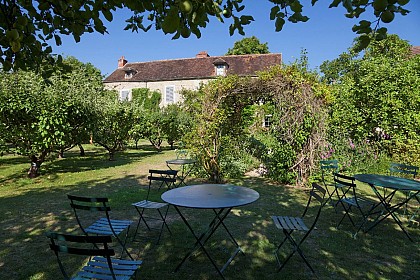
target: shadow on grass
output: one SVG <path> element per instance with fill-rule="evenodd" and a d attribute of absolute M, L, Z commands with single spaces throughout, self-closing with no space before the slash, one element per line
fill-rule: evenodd
<path fill-rule="evenodd" d="M 61 275 L 54 256 L 48 247 L 48 241 L 44 233 L 50 230 L 65 232 L 79 232 L 66 195 L 68 193 L 90 196 L 108 196 L 110 200 L 112 218 L 130 219 L 137 222 L 138 215 L 131 203 L 144 198 L 147 184 L 147 174 L 143 173 L 93 178 L 75 184 L 54 186 L 38 184 L 27 188 L 12 196 L 4 196 L 0 198 L 0 224 L 2 241 L 0 245 L 0 279 L 60 279 Z M 357 239 L 353 239 L 350 233 L 354 230 L 347 220 L 338 231 L 335 227 L 342 214 L 336 212 L 331 208 L 325 208 L 323 212 L 317 228 L 306 241 L 303 249 L 314 268 L 319 279 L 419 279 L 420 273 L 418 242 L 419 236 L 419 228 L 409 228 L 410 233 L 416 239 L 417 243 L 410 242 L 389 218 L 369 234 L 361 234 Z M 282 232 L 277 231 L 271 221 L 270 215 L 301 215 L 307 200 L 307 190 L 280 185 L 262 178 L 245 178 L 228 182 L 249 187 L 259 192 L 261 198 L 254 203 L 233 210 L 225 222 L 246 255 L 238 255 L 224 273 L 226 279 L 314 279 L 313 275 L 296 254 L 278 275 L 273 254 L 274 248 L 283 237 Z M 135 256 L 144 261 L 137 279 L 220 279 L 214 268 L 202 252 L 194 255 L 174 274 L 174 269 L 194 243 L 194 239 L 172 207 L 169 214 L 169 223 L 173 234 L 164 233 L 161 243 L 157 245 L 152 241 L 131 242 L 134 229 L 130 229 L 128 246 Z M 226 233 L 221 227 L 207 243 L 209 252 L 220 267 L 234 249 Z M 183 209 L 192 226 L 199 232 L 204 229 L 213 216 L 212 210 Z M 77 162 L 70 157 L 62 161 L 62 165 L 51 170 L 69 172 Z M 128 164 L 134 157 L 150 155 L 135 152 L 123 160 Z M 75 271 L 81 266 L 80 262 L 72 263 L 71 271 Z M 201 180 L 190 180 L 189 183 L 199 183 Z M 82 173 L 84 168 L 76 167 Z M 89 162 L 96 159 L 89 157 Z"/>

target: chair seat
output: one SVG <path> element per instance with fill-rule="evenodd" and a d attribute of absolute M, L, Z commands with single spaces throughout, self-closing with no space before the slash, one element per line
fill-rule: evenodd
<path fill-rule="evenodd" d="M 361 206 L 362 207 L 372 206 L 375 205 L 375 201 L 360 197 L 357 198 L 357 202 L 355 197 L 346 197 L 341 199 L 344 203 L 348 204 L 355 207 Z"/>
<path fill-rule="evenodd" d="M 111 235 L 115 234 L 112 231 L 107 218 L 101 218 L 87 228 L 86 227 L 86 232 L 101 235 Z M 110 219 L 111 224 L 114 231 L 116 235 L 118 235 L 125 230 L 131 225 L 132 221 L 128 220 L 118 220 Z"/>
<path fill-rule="evenodd" d="M 167 203 L 151 201 L 147 200 L 143 200 L 132 204 L 133 206 L 141 208 L 153 209 L 157 209 L 165 207 L 168 205 Z"/>
<path fill-rule="evenodd" d="M 71 279 L 113 279 L 106 258 L 102 257 L 95 257 L 90 261 L 88 262 L 86 266 L 83 267 L 81 271 L 77 273 L 77 276 Z M 111 259 L 113 270 L 117 280 L 128 280 L 131 278 L 142 263 L 142 261 L 124 260 L 112 258 Z"/>
<path fill-rule="evenodd" d="M 291 230 L 308 231 L 309 229 L 304 222 L 302 218 L 298 217 L 280 216 L 272 216 L 275 226 L 279 229 Z"/>

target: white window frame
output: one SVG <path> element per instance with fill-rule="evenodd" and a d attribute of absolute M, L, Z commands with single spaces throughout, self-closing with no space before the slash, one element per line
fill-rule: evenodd
<path fill-rule="evenodd" d="M 165 86 L 165 104 L 172 104 L 176 103 L 175 92 L 175 86 L 173 85 L 169 85 Z M 173 95 L 172 96 L 168 95 L 168 93 Z"/>
<path fill-rule="evenodd" d="M 264 117 L 263 123 L 263 127 L 267 128 L 271 126 L 272 122 L 272 115 L 270 114 L 266 114 Z"/>
<path fill-rule="evenodd" d="M 133 72 L 129 71 L 131 72 L 126 72 L 125 75 L 125 79 L 131 79 L 133 76 Z"/>
<path fill-rule="evenodd" d="M 119 93 L 119 101 L 131 101 L 132 99 L 132 94 L 130 89 L 121 89 Z"/>
<path fill-rule="evenodd" d="M 225 76 L 226 74 L 226 65 L 222 64 L 217 64 L 216 66 L 215 64 L 216 70 L 216 76 Z"/>

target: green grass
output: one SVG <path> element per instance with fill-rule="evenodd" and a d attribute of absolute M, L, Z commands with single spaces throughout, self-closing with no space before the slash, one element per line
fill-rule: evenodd
<path fill-rule="evenodd" d="M 15 156 L 0 156 L 0 279 L 62 279 L 55 257 L 48 247 L 48 241 L 44 235 L 45 231 L 79 232 L 66 197 L 67 193 L 96 196 L 109 196 L 111 203 L 112 217 L 137 220 L 139 216 L 131 204 L 143 197 L 147 183 L 147 173 L 149 168 L 166 168 L 165 160 L 175 157 L 175 152 L 165 148 L 160 154 L 144 145 L 139 150 L 129 149 L 117 155 L 115 161 L 110 162 L 103 150 L 86 145 L 86 157 L 79 157 L 77 149 L 67 152 L 66 158 L 45 163 L 41 168 L 41 176 L 32 180 L 25 177 L 29 164 L 26 158 Z M 317 273 L 318 279 L 420 279 L 420 255 L 419 244 L 420 238 L 418 224 L 407 228 L 416 242 L 410 242 L 390 218 L 367 234 L 361 233 L 355 240 L 350 236 L 353 229 L 346 220 L 338 231 L 335 226 L 342 214 L 336 212 L 331 208 L 325 208 L 317 228 L 307 240 L 303 249 Z M 274 214 L 301 215 L 307 199 L 307 190 L 290 186 L 284 186 L 262 178 L 242 178 L 228 182 L 253 188 L 260 193 L 260 199 L 256 203 L 233 210 L 226 223 L 246 254 L 238 255 L 224 273 L 227 279 L 311 279 L 315 277 L 296 254 L 280 273 L 276 273 L 276 264 L 273 252 L 275 245 L 282 237 L 282 233 L 276 230 L 269 217 Z M 193 242 L 193 238 L 173 208 L 169 212 L 169 224 L 174 235 L 164 234 L 160 244 L 156 245 L 153 239 L 130 242 L 129 247 L 134 256 L 144 261 L 137 279 L 221 279 L 203 253 L 195 254 L 177 273 L 172 272 Z M 229 256 L 228 251 L 233 249 L 224 231 L 218 231 L 209 242 L 209 251 L 220 266 Z M 196 228 L 204 228 L 212 213 L 202 210 L 186 209 L 185 213 Z M 188 183 L 199 183 L 204 181 L 197 178 L 189 178 Z M 82 263 L 72 263 L 71 271 L 76 271 Z M 368 193 L 370 189 L 361 185 L 362 190 Z M 133 228 L 128 235 L 133 235 Z"/>

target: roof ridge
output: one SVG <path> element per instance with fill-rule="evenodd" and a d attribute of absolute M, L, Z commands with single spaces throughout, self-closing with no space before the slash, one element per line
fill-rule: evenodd
<path fill-rule="evenodd" d="M 253 54 L 233 55 L 221 55 L 217 56 L 201 57 L 194 57 L 184 58 L 164 59 L 154 60 L 135 62 L 127 62 L 127 64 L 133 64 L 152 63 L 160 62 L 173 61 L 185 60 L 202 59 L 214 59 L 224 57 L 237 57 L 242 56 L 240 57 L 246 56 L 250 56 L 277 55 L 282 54 L 280 53 L 269 53 L 267 54 Z"/>

